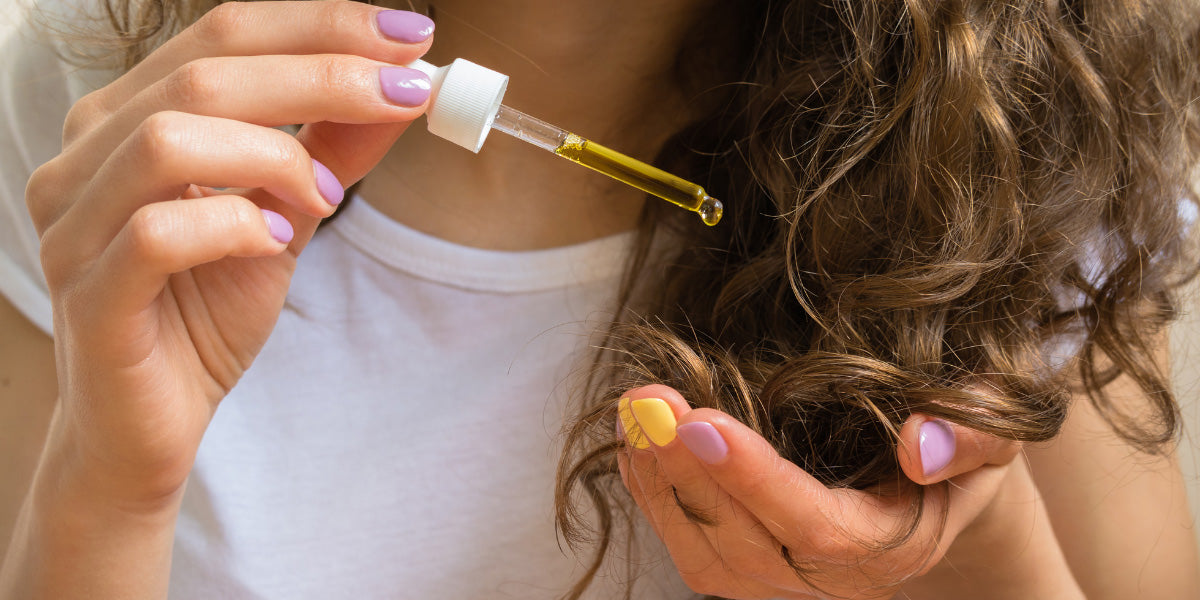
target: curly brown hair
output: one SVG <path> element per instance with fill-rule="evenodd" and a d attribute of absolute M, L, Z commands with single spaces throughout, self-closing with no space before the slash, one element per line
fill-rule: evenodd
<path fill-rule="evenodd" d="M 673 137 L 656 162 L 721 194 L 727 210 L 723 226 L 707 229 L 649 202 L 620 296 L 623 312 L 608 331 L 575 420 L 567 425 L 557 492 L 559 530 L 571 545 L 595 543 L 592 568 L 567 596 L 578 598 L 602 565 L 621 517 L 634 514 L 616 473 L 615 399 L 629 388 L 653 382 L 677 387 L 693 405 L 722 409 L 761 433 L 780 453 L 829 485 L 892 491 L 905 484 L 894 453 L 896 430 L 915 411 L 1016 441 L 1049 440 L 1061 429 L 1073 385 L 1082 389 L 1119 436 L 1143 452 L 1162 453 L 1178 432 L 1178 408 L 1161 365 L 1151 355 L 1151 341 L 1174 314 L 1174 293 L 1197 267 L 1188 229 L 1198 199 L 1192 171 L 1200 158 L 1200 5 L 1186 0 L 760 0 L 714 3 L 696 24 L 696 46 L 679 50 L 678 80 L 710 114 Z M 106 0 L 121 65 L 129 67 L 219 0 Z M 1120 408 L 1105 393 L 1105 385 L 1123 373 L 1138 383 L 1149 407 Z M 667 235 L 678 251 L 664 266 L 650 257 L 652 241 Z M 599 523 L 587 521 L 581 502 L 598 509 Z M 919 492 L 912 519 L 921 518 Z"/>
<path fill-rule="evenodd" d="M 615 471 L 615 399 L 630 388 L 655 382 L 677 387 L 693 406 L 722 409 L 758 431 L 786 457 L 829 485 L 880 490 L 905 485 L 893 450 L 899 426 L 914 411 L 1005 438 L 1030 442 L 1055 437 L 1065 419 L 1073 386 L 1081 388 L 1119 436 L 1144 453 L 1162 453 L 1178 432 L 1178 408 L 1162 366 L 1151 355 L 1151 342 L 1174 314 L 1174 294 L 1197 267 L 1187 231 L 1198 199 L 1191 176 L 1200 156 L 1200 5 L 1183 1 L 1027 0 L 802 0 L 739 3 L 742 38 L 721 51 L 738 58 L 741 72 L 707 94 L 719 96 L 720 108 L 673 139 L 659 161 L 726 194 L 726 226 L 674 236 L 685 248 L 655 281 L 664 283 L 609 331 L 605 369 L 592 380 L 612 384 L 589 398 L 568 436 L 559 474 L 559 527 L 572 544 L 613 536 L 612 517 L 590 526 L 578 505 L 581 490 L 602 515 L 631 513 Z M 1150 407 L 1119 408 L 1104 387 L 1122 373 L 1137 381 Z M 664 214 L 643 221 L 648 237 L 675 216 Z M 720 28 L 728 35 L 731 16 L 721 14 Z"/>

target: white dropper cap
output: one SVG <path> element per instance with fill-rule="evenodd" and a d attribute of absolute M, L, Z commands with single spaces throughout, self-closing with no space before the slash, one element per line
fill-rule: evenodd
<path fill-rule="evenodd" d="M 477 153 L 483 145 L 502 102 L 508 82 L 508 76 L 460 58 L 445 67 L 437 67 L 419 59 L 408 66 L 426 73 L 430 77 L 432 85 L 430 103 L 426 114 L 428 130 L 436 135 Z"/>

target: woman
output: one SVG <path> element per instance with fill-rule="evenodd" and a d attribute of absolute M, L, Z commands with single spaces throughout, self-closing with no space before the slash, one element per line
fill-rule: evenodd
<path fill-rule="evenodd" d="M 495 138 L 478 158 L 433 142 L 416 127 L 398 137 L 426 105 L 419 74 L 401 68 L 432 45 L 427 21 L 351 3 L 255 3 L 215 9 L 65 115 L 64 152 L 32 175 L 27 196 L 54 309 L 57 393 L 48 379 L 30 397 L 60 396 L 55 419 L 23 443 L 44 448 L 8 554 L 3 575 L 8 590 L 136 596 L 172 593 L 183 595 L 345 595 L 556 596 L 588 572 L 566 573 L 548 534 L 552 441 L 563 407 L 547 400 L 588 328 L 543 331 L 580 321 L 620 300 L 673 326 L 680 320 L 616 277 L 644 198 L 548 156 Z M 917 448 L 923 416 L 889 407 L 882 422 L 903 426 L 898 458 L 856 479 L 821 473 L 821 449 L 807 466 L 829 481 L 873 489 L 823 496 L 843 500 L 831 522 L 895 540 L 896 529 L 873 518 L 884 512 L 903 525 L 912 491 L 878 488 L 899 465 L 919 484 L 965 473 L 961 488 L 940 487 L 925 495 L 930 514 L 895 553 L 873 552 L 847 570 L 843 553 L 871 545 L 862 538 L 830 546 L 827 536 L 769 550 L 795 573 L 706 568 L 672 542 L 655 490 L 690 487 L 638 479 L 685 456 L 677 445 L 624 450 L 626 482 L 692 588 L 739 597 L 802 594 L 849 582 L 832 592 L 887 594 L 922 569 L 961 531 L 962 564 L 985 563 L 967 583 L 984 586 L 989 576 L 1025 583 L 996 592 L 1063 597 L 1094 585 L 1101 570 L 1087 560 L 1066 561 L 1041 512 L 1030 479 L 1021 468 L 1004 468 L 1016 447 L 963 429 L 955 421 L 1017 439 L 1043 439 L 1056 432 L 1065 404 L 1051 391 L 1013 385 L 1012 367 L 993 392 L 988 369 L 934 391 L 959 401 L 922 404 L 958 442 L 952 463 L 935 473 L 903 447 Z M 746 39 L 779 15 L 745 7 L 682 1 L 649 6 L 437 2 L 438 40 L 431 62 L 465 56 L 513 76 L 508 104 L 639 156 L 674 155 L 681 129 L 725 109 L 728 95 L 691 95 L 740 76 Z M 763 461 L 776 467 L 762 481 L 823 495 L 785 463 L 734 438 L 735 421 L 688 409 L 669 389 L 630 391 L 635 401 L 658 395 L 681 421 L 709 423 L 727 445 L 734 472 L 759 473 Z M 751 256 L 774 256 L 752 266 L 786 280 L 792 266 L 749 211 L 724 233 L 684 232 L 685 248 L 731 239 Z M 652 547 L 634 594 L 673 597 L 686 591 Z M 650 376 L 614 379 L 618 386 L 655 379 L 673 383 L 698 405 L 743 398 L 735 389 L 710 403 L 669 367 L 650 361 Z M 1028 394 L 997 419 L 965 419 L 954 407 L 1015 392 Z M 1174 555 L 1193 558 L 1181 576 L 1156 580 L 1177 590 L 1194 585 L 1194 548 L 1172 528 Z M 342 187 L 368 174 L 347 212 L 314 237 L 317 220 L 332 213 Z M 681 54 L 710 61 L 691 81 L 672 78 L 679 48 L 692 45 L 712 51 Z M 671 303 L 701 284 L 678 280 L 696 253 L 684 250 L 680 266 L 666 265 Z M 775 437 L 782 428 L 731 403 L 717 404 Z M 787 338 L 803 293 L 765 331 Z M 208 7 L 187 5 L 163 12 L 167 24 L 190 22 Z M 805 20 L 797 2 L 782 15 L 819 31 L 839 28 L 827 19 Z M 922 584 L 944 594 L 960 581 L 936 568 Z M 959 150 L 965 125 L 930 136 L 948 151 Z M 726 290 L 739 282 L 708 262 L 700 272 Z M 796 72 L 839 71 L 836 51 Z M 623 587 L 620 572 L 588 590 L 601 597 Z M 115 11 L 116 21 L 155 22 L 156 12 Z M 1030 412 L 1039 415 L 1035 434 L 1005 425 Z M 752 195 L 744 179 L 730 178 L 720 186 L 741 199 Z M 728 519 L 693 531 L 704 535 L 745 529 Z M 611 437 L 617 408 L 610 396 L 599 412 Z M 1167 458 L 1141 468 L 1178 479 Z M 825 179 L 853 157 L 832 165 L 814 163 L 814 176 Z M 307 122 L 294 139 L 268 128 Z M 609 463 L 584 463 L 580 473 L 612 473 Z M 746 492 L 713 474 L 723 491 L 738 499 Z M 836 102 L 836 94 L 813 85 L 813 100 Z M 844 116 L 878 106 L 864 96 Z M 751 510 L 760 524 L 772 521 L 773 509 Z M 811 512 L 787 518 L 831 516 L 815 501 Z M 817 305 L 805 328 L 829 319 Z M 48 357 L 24 351 L 45 374 Z M 944 489 L 966 490 L 947 503 Z M 838 140 L 815 132 L 826 149 Z"/>

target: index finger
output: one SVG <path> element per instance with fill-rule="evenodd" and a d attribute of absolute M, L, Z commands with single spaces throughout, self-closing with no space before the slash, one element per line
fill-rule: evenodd
<path fill-rule="evenodd" d="M 421 57 L 432 43 L 433 21 L 423 15 L 405 11 L 388 10 L 357 2 L 270 2 L 231 2 L 220 4 L 110 85 L 93 94 L 92 101 L 99 110 L 112 112 L 142 90 L 189 62 L 203 57 L 321 54 L 349 54 L 395 64 L 408 64 Z"/>
<path fill-rule="evenodd" d="M 712 478 L 721 488 L 753 514 L 775 537 L 786 545 L 810 542 L 836 533 L 835 527 L 840 501 L 836 494 L 808 473 L 783 457 L 763 437 L 729 415 L 712 409 L 701 408 L 690 411 L 679 419 L 679 431 L 684 442 L 701 460 Z M 707 430 L 708 425 L 724 441 L 725 449 L 720 455 L 693 448 L 694 432 Z"/>
<path fill-rule="evenodd" d="M 720 411 L 700 407 L 678 417 L 677 435 L 705 467 L 715 483 L 749 512 L 787 551 L 784 557 L 792 567 L 813 561 L 836 566 L 857 565 L 857 569 L 871 568 L 888 582 L 891 573 L 901 578 L 928 565 L 939 540 L 947 504 L 946 489 L 937 489 L 922 496 L 914 495 L 915 487 L 886 495 L 846 488 L 830 489 L 806 471 L 780 455 L 766 439 L 736 419 Z"/>

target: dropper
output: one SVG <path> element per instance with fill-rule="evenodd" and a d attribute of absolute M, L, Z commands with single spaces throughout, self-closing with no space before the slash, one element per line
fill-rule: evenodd
<path fill-rule="evenodd" d="M 430 132 L 475 152 L 479 151 L 490 130 L 495 129 L 613 178 L 699 215 L 706 225 L 716 225 L 722 217 L 723 205 L 700 186 L 502 104 L 508 80 L 507 76 L 463 59 L 456 59 L 452 64 L 440 68 L 419 60 L 408 66 L 430 75 L 432 87 L 427 119 Z"/>

